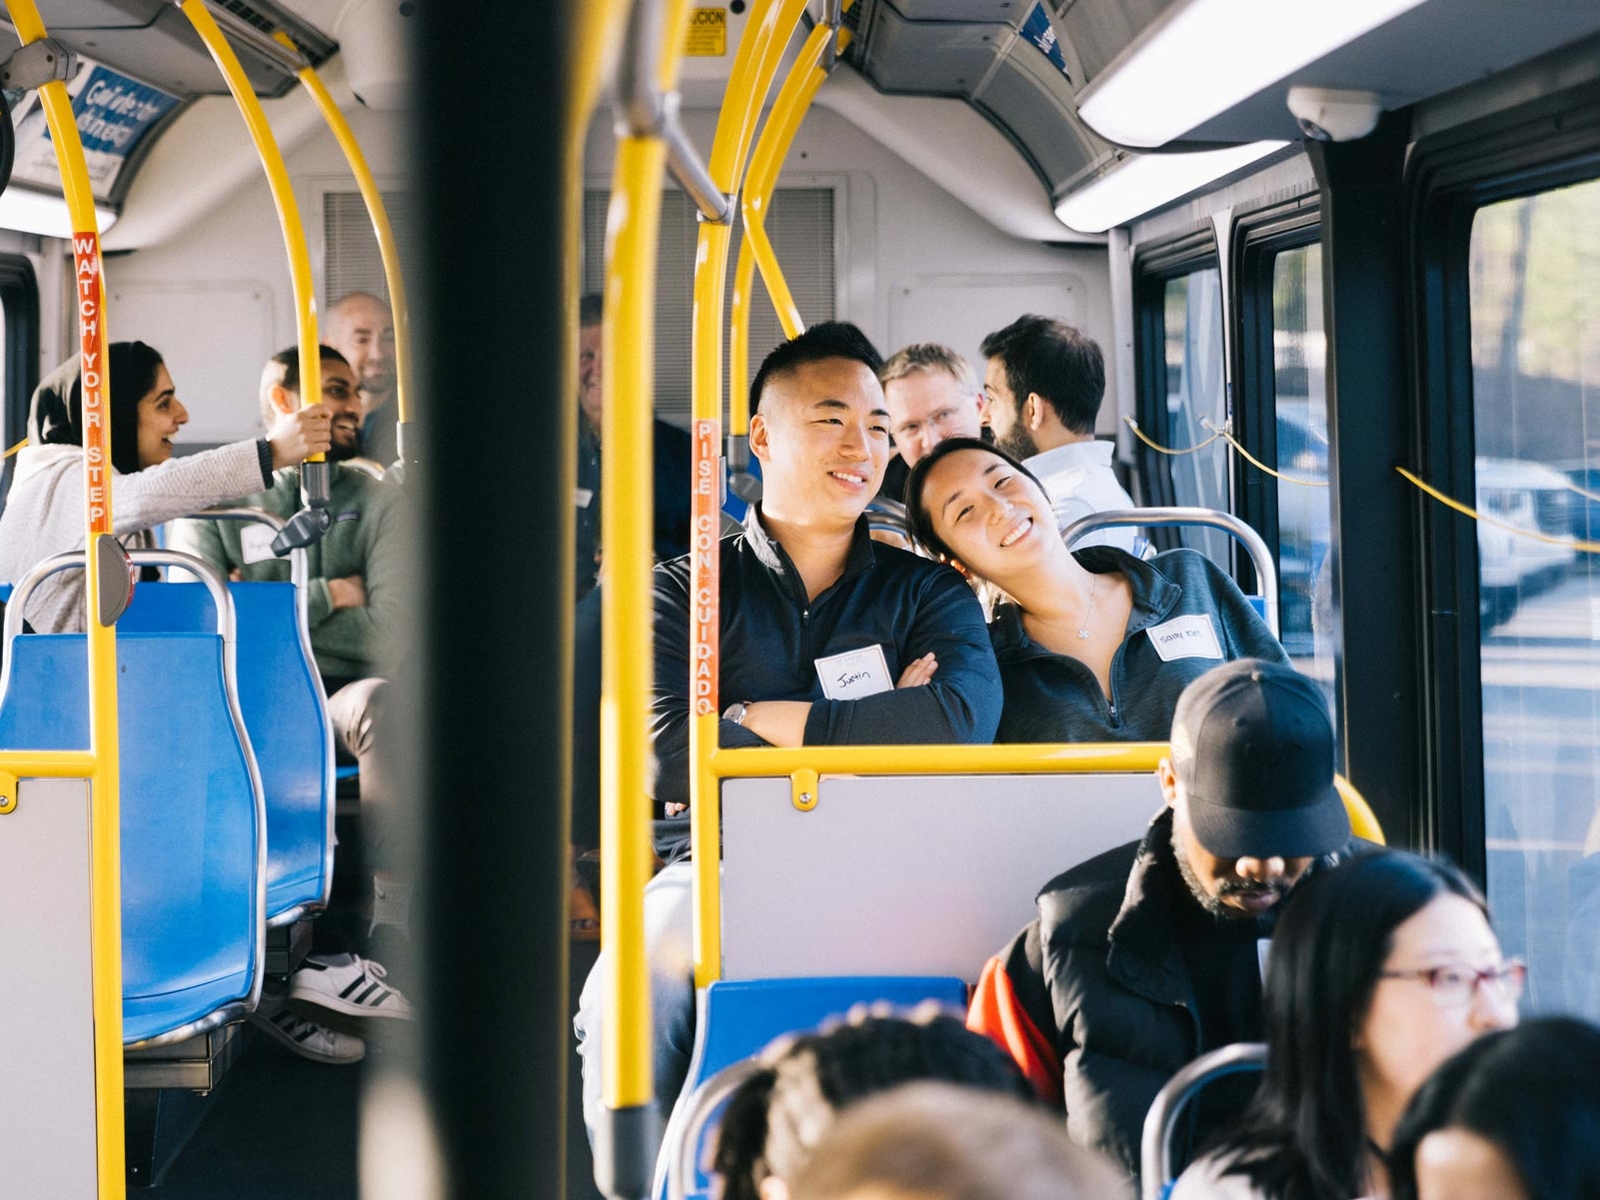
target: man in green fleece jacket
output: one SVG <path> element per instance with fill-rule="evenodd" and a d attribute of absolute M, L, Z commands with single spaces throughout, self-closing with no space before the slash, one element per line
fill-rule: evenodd
<path fill-rule="evenodd" d="M 375 474 L 350 463 L 360 452 L 361 405 L 356 375 L 342 354 L 326 345 L 320 347 L 323 402 L 331 412 L 330 483 L 332 526 L 309 550 L 308 622 L 312 648 L 328 697 L 329 717 L 340 744 L 361 763 L 362 802 L 376 874 L 374 922 L 404 924 L 404 883 L 386 872 L 383 826 L 390 795 L 377 747 L 390 659 L 384 648 L 398 599 L 401 546 L 397 491 Z M 405 998 L 384 983 L 384 968 L 357 955 L 314 956 L 292 977 L 287 999 L 344 1018 L 410 1016 Z M 169 545 L 204 559 L 239 581 L 288 581 L 290 563 L 271 554 L 272 530 L 261 524 L 186 519 L 173 524 Z M 364 1052 L 360 1039 L 300 1020 L 274 998 L 262 1027 L 295 1052 L 325 1062 L 351 1062 Z M 293 346 L 269 359 L 260 386 L 261 417 L 270 426 L 279 414 L 299 407 L 299 360 Z M 298 469 L 276 471 L 271 489 L 238 499 L 236 505 L 262 508 L 287 519 L 301 507 Z"/>
<path fill-rule="evenodd" d="M 391 533 L 394 490 L 365 470 L 347 463 L 359 453 L 360 409 L 355 374 L 338 350 L 321 346 L 323 401 L 332 414 L 332 445 L 329 450 L 332 527 L 309 550 L 308 620 L 313 651 L 329 696 L 355 680 L 383 673 L 388 664 L 382 643 L 392 620 L 402 552 L 398 533 Z M 197 555 L 238 579 L 288 581 L 289 563 L 271 553 L 272 533 L 266 526 L 214 521 L 185 521 L 175 524 L 169 541 L 173 548 Z M 269 426 L 279 413 L 298 408 L 299 373 L 297 352 L 292 348 L 275 355 L 267 364 L 260 389 L 261 416 Z M 278 470 L 271 490 L 241 498 L 237 503 L 290 517 L 301 507 L 298 469 Z"/>

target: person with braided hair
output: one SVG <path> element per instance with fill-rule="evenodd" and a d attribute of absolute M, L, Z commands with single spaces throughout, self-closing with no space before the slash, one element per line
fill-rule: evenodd
<path fill-rule="evenodd" d="M 732 1094 L 721 1120 L 712 1162 L 721 1200 L 788 1200 L 788 1185 L 840 1111 L 860 1099 L 917 1080 L 937 1080 L 1034 1103 L 1034 1091 L 1012 1059 L 987 1038 L 966 1029 L 962 1019 L 931 1003 L 898 1015 L 859 1007 L 842 1020 L 817 1032 L 781 1038 L 759 1054 L 760 1068 Z"/>

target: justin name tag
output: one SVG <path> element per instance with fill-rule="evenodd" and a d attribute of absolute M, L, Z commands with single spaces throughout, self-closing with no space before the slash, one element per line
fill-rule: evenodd
<path fill-rule="evenodd" d="M 881 645 L 875 645 L 815 660 L 815 664 L 825 696 L 832 700 L 854 700 L 891 690 L 893 685 Z"/>

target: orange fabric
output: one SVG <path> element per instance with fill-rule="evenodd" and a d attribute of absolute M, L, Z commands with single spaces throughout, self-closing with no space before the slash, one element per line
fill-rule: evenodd
<path fill-rule="evenodd" d="M 1021 1004 L 1001 958 L 997 956 L 989 960 L 975 989 L 967 1019 L 968 1028 L 988 1037 L 1013 1057 L 1042 1098 L 1059 1106 L 1064 1103 L 1061 1062 L 1051 1037 L 1039 1029 Z"/>

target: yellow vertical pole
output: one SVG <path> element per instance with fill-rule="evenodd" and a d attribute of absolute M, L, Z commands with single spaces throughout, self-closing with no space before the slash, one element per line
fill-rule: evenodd
<path fill-rule="evenodd" d="M 602 574 L 601 840 L 607 869 L 602 873 L 602 949 L 610 968 L 605 975 L 607 1026 L 602 1046 L 602 1095 L 608 1118 L 597 1137 L 596 1172 L 609 1196 L 642 1197 L 649 1191 L 653 1083 L 650 1010 L 642 895 L 652 871 L 647 790 L 649 757 L 648 716 L 653 673 L 652 633 L 654 301 L 660 198 L 668 145 L 658 133 L 624 135 L 618 138 L 606 237 L 602 339 L 602 487 L 607 499 L 601 516 Z M 629 48 L 646 35 L 654 3 L 660 41 L 654 63 L 628 65 L 649 77 L 630 81 L 664 94 L 675 89 L 689 15 L 687 0 L 636 0 Z"/>
<path fill-rule="evenodd" d="M 39 87 L 40 98 L 57 156 L 71 221 L 79 332 L 85 479 L 87 630 L 91 771 L 91 961 L 98 1191 L 101 1200 L 119 1200 L 126 1195 L 122 1004 L 119 771 L 115 629 L 98 621 L 102 588 L 127 586 L 124 579 L 103 579 L 98 568 L 98 540 L 113 536 L 109 386 L 102 264 L 92 187 L 66 85 L 54 80 Z M 8 13 L 23 46 L 48 37 L 33 0 L 8 0 Z"/>
<path fill-rule="evenodd" d="M 301 219 L 286 165 L 260 103 L 232 47 L 201 0 L 186 0 L 179 6 L 194 27 L 221 72 L 245 122 L 264 169 L 279 220 L 288 258 L 296 313 L 302 407 L 315 404 L 321 401 L 319 341 L 311 264 Z M 306 462 L 325 463 L 325 455 L 317 453 Z"/>
<path fill-rule="evenodd" d="M 697 618 L 691 629 L 691 671 L 704 663 L 709 674 L 689 680 L 694 701 L 690 729 L 690 811 L 695 883 L 693 895 L 696 986 L 705 986 L 720 976 L 720 803 L 710 758 L 717 745 L 720 698 L 718 688 L 720 616 L 720 568 L 715 510 L 708 512 L 700 481 L 721 479 L 716 450 L 722 443 L 722 321 L 730 225 L 700 223 L 694 278 L 692 371 L 696 540 L 691 582 Z M 742 177 L 756 121 L 790 35 L 805 8 L 805 0 L 757 0 L 735 58 L 708 165 L 713 183 L 726 194 L 734 193 Z M 711 551 L 699 549 L 707 518 L 711 521 Z M 702 680 L 710 682 L 708 691 L 697 690 Z"/>
<path fill-rule="evenodd" d="M 395 337 L 397 420 L 402 431 L 411 423 L 411 354 L 407 295 L 397 248 L 380 190 L 352 129 L 314 68 L 308 65 L 297 73 L 297 77 L 312 99 L 339 145 L 355 178 L 369 215 L 379 247 L 389 298 Z M 299 51 L 291 39 L 281 31 L 274 36 L 289 49 Z"/>
<path fill-rule="evenodd" d="M 733 299 L 730 310 L 730 344 L 729 422 L 731 434 L 744 437 L 748 433 L 749 399 L 745 380 L 748 374 L 749 326 L 755 267 L 761 265 L 763 279 L 787 337 L 794 338 L 805 329 L 766 234 L 764 220 L 781 166 L 816 92 L 828 76 L 821 64 L 828 42 L 837 32 L 825 24 L 813 28 L 778 96 L 751 160 L 743 198 L 744 233 L 736 263 Z"/>

